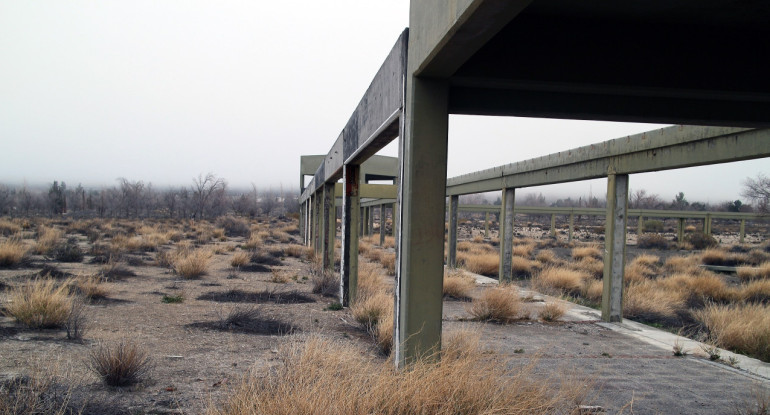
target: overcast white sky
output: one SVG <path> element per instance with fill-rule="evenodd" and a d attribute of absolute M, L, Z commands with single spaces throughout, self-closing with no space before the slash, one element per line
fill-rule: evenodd
<path fill-rule="evenodd" d="M 359 0 L 265 2 L 261 1 L 52 1 L 0 0 L 0 183 L 43 183 L 59 180 L 87 185 L 114 184 L 118 176 L 153 183 L 157 186 L 188 184 L 199 173 L 212 172 L 227 179 L 233 187 L 250 185 L 296 188 L 300 154 L 325 154 L 339 134 L 395 40 L 408 23 L 408 0 L 375 1 Z M 660 127 L 653 125 L 551 120 L 454 116 L 450 118 L 449 176 L 453 176 Z M 738 199 L 742 180 L 761 171 L 770 174 L 770 160 L 632 176 L 631 189 L 644 188 L 668 200 L 681 190 L 692 200 L 716 202 Z M 556 195 L 605 195 L 605 180 L 533 190 Z M 396 155 L 392 145 L 380 154 Z"/>

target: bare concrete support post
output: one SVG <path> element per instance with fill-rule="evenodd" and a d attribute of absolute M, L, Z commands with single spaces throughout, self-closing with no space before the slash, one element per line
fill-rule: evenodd
<path fill-rule="evenodd" d="M 551 215 L 550 235 L 555 238 L 556 234 L 556 215 L 554 214 Z"/>
<path fill-rule="evenodd" d="M 514 227 L 514 212 L 515 188 L 503 188 L 502 206 L 503 214 L 500 223 L 500 254 L 499 277 L 499 282 L 507 282 L 512 280 L 512 255 Z"/>
<path fill-rule="evenodd" d="M 357 288 L 358 264 L 358 240 L 360 204 L 359 191 L 359 185 L 360 165 L 343 165 L 343 189 L 341 261 L 340 267 L 341 271 L 340 286 L 340 303 L 344 306 L 349 306 L 354 299 Z"/>
<path fill-rule="evenodd" d="M 705 219 L 704 222 L 704 232 L 707 236 L 712 234 L 712 218 L 710 214 L 707 214 Z"/>
<path fill-rule="evenodd" d="M 408 75 L 407 84 L 406 117 L 400 161 L 401 169 L 399 195 L 401 228 L 398 233 L 396 292 L 396 309 L 394 333 L 394 349 L 396 366 L 402 367 L 420 357 L 435 356 L 441 346 L 443 283 L 443 255 L 448 126 L 448 83 L 442 80 L 424 79 Z"/>
<path fill-rule="evenodd" d="M 304 214 L 305 212 L 305 204 L 304 202 L 300 204 L 298 223 L 298 225 L 299 235 L 303 235 L 303 239 L 304 238 L 304 234 L 305 224 L 304 220 L 305 216 Z"/>
<path fill-rule="evenodd" d="M 448 235 L 448 252 L 447 265 L 451 268 L 456 268 L 457 233 L 458 223 L 458 217 L 459 195 L 452 195 L 450 198 L 449 214 Z"/>
<path fill-rule="evenodd" d="M 570 212 L 569 219 L 569 225 L 568 238 L 568 242 L 571 242 L 573 238 L 574 228 L 574 214 Z"/>
<path fill-rule="evenodd" d="M 315 231 L 315 195 L 311 193 L 311 197 L 309 199 L 309 225 L 308 242 L 308 246 L 315 249 L 314 243 Z"/>
<path fill-rule="evenodd" d="M 371 206 L 366 208 L 368 209 L 366 210 L 367 214 L 367 236 L 373 236 L 374 232 L 373 233 L 374 221 L 374 208 L 375 207 Z"/>
<path fill-rule="evenodd" d="M 395 239 L 396 234 L 396 230 L 398 225 L 398 219 L 396 203 L 391 204 L 391 211 L 392 225 L 391 234 Z"/>
<path fill-rule="evenodd" d="M 489 237 L 489 212 L 485 212 L 484 225 L 484 237 L 487 238 Z"/>
<path fill-rule="evenodd" d="M 741 219 L 740 224 L 739 242 L 742 244 L 743 242 L 744 244 L 745 236 L 745 219 Z"/>
<path fill-rule="evenodd" d="M 335 190 L 335 183 L 325 183 L 323 187 L 323 210 L 322 214 L 323 218 L 322 235 L 322 259 L 324 269 L 334 270 L 334 254 L 336 230 L 336 217 L 335 198 L 334 194 Z"/>
<path fill-rule="evenodd" d="M 322 231 L 323 227 L 322 223 L 323 219 L 323 196 L 322 192 L 316 192 L 314 200 L 315 200 L 314 213 L 315 218 L 314 241 L 314 246 L 316 254 L 322 255 Z"/>
<path fill-rule="evenodd" d="M 382 247 L 385 243 L 386 213 L 385 209 L 386 209 L 384 204 L 379 205 L 379 223 L 380 227 L 379 231 L 380 235 L 380 240 L 379 245 Z"/>
<path fill-rule="evenodd" d="M 642 236 L 644 232 L 644 219 L 642 215 L 640 215 L 638 219 L 638 229 L 637 236 Z"/>
<path fill-rule="evenodd" d="M 625 259 L 628 191 L 629 185 L 628 175 L 617 175 L 611 172 L 608 176 L 607 207 L 605 230 L 605 243 L 602 306 L 602 320 L 608 322 L 622 322 L 623 282 Z"/>
<path fill-rule="evenodd" d="M 364 207 L 360 207 L 359 213 L 358 228 L 359 236 L 361 237 L 365 236 L 364 231 L 364 222 L 363 218 L 365 218 L 365 209 Z"/>
<path fill-rule="evenodd" d="M 679 218 L 678 220 L 677 237 L 678 243 L 681 244 L 684 242 L 684 228 L 685 218 Z"/>

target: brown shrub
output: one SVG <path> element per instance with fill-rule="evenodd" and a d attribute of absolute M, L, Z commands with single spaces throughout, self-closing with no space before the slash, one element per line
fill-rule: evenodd
<path fill-rule="evenodd" d="M 443 296 L 463 300 L 472 299 L 471 294 L 476 285 L 474 278 L 465 274 L 460 270 L 454 270 L 448 269 L 444 271 L 443 286 Z"/>
<path fill-rule="evenodd" d="M 588 257 L 573 263 L 571 265 L 573 269 L 584 272 L 591 276 L 595 278 L 602 278 L 604 270 L 604 265 L 603 261 L 590 257 Z"/>
<path fill-rule="evenodd" d="M 751 281 L 739 289 L 739 298 L 746 302 L 763 303 L 767 304 L 770 303 L 770 279 L 764 279 L 758 280 Z"/>
<path fill-rule="evenodd" d="M 535 255 L 535 260 L 545 265 L 551 264 L 556 262 L 556 254 L 551 250 L 541 250 Z"/>
<path fill-rule="evenodd" d="M 20 323 L 31 328 L 45 328 L 62 327 L 68 319 L 72 305 L 72 298 L 69 294 L 68 284 L 58 285 L 54 279 L 36 279 L 36 280 L 14 288 L 9 293 L 10 302 L 6 307 L 6 312 Z"/>
<path fill-rule="evenodd" d="M 0 243 L 0 267 L 8 267 L 15 266 L 23 262 L 27 256 L 28 248 L 19 237 L 12 237 Z"/>
<path fill-rule="evenodd" d="M 508 323 L 518 319 L 522 308 L 521 300 L 517 291 L 513 286 L 500 286 L 498 287 L 485 289 L 479 298 L 474 299 L 467 311 L 477 320 L 486 321 L 492 321 L 502 323 Z"/>
<path fill-rule="evenodd" d="M 209 407 L 209 415 L 241 415 L 257 413 L 268 415 L 313 413 L 320 415 L 343 414 L 416 414 L 437 415 L 460 414 L 517 414 L 538 413 L 543 414 L 572 413 L 586 392 L 586 383 L 558 374 L 552 376 L 533 376 L 533 365 L 518 366 L 511 372 L 509 363 L 484 351 L 473 342 L 467 341 L 456 347 L 449 343 L 441 359 L 433 363 L 434 359 L 420 359 L 412 363 L 408 370 L 392 370 L 392 362 L 368 357 L 365 352 L 342 342 L 316 337 L 312 337 L 303 343 L 295 342 L 282 349 L 279 354 L 280 364 L 271 371 L 246 377 L 221 408 Z"/>
<path fill-rule="evenodd" d="M 151 360 L 148 353 L 137 345 L 127 340 L 122 340 L 115 344 L 107 344 L 103 343 L 92 349 L 89 355 L 88 365 L 89 369 L 99 376 L 106 385 L 113 386 L 124 386 L 134 384 L 139 382 L 145 378 L 151 368 Z"/>
<path fill-rule="evenodd" d="M 313 257 L 314 251 L 312 247 L 310 247 L 298 244 L 290 244 L 285 247 L 285 251 L 288 256 L 303 259 L 309 259 Z"/>
<path fill-rule="evenodd" d="M 482 275 L 491 276 L 497 275 L 499 267 L 499 254 L 491 252 L 487 253 L 479 253 L 469 252 L 467 253 L 458 253 L 457 257 L 458 265 L 471 272 Z"/>
<path fill-rule="evenodd" d="M 639 248 L 650 249 L 658 249 L 665 250 L 670 248 L 671 244 L 669 240 L 664 236 L 660 234 L 654 233 L 645 233 L 637 238 L 637 245 Z"/>
<path fill-rule="evenodd" d="M 601 260 L 603 256 L 602 251 L 596 246 L 585 246 L 581 247 L 576 247 L 572 249 L 572 258 L 578 260 L 586 258 L 592 258 L 596 259 Z"/>
<path fill-rule="evenodd" d="M 584 298 L 595 303 L 600 303 L 602 299 L 603 293 L 603 281 L 594 279 L 587 282 L 584 288 L 582 293 Z"/>
<path fill-rule="evenodd" d="M 52 251 L 62 237 L 62 232 L 55 228 L 41 225 L 37 231 L 37 241 L 35 245 L 34 252 L 43 255 L 47 255 L 52 252 Z"/>
<path fill-rule="evenodd" d="M 576 294 L 581 292 L 585 282 L 591 278 L 587 273 L 577 270 L 561 267 L 546 267 L 535 276 L 532 281 L 533 287 L 544 292 L 561 292 L 569 294 Z"/>
<path fill-rule="evenodd" d="M 551 302 L 546 304 L 540 309 L 538 314 L 539 318 L 544 321 L 551 322 L 555 321 L 562 317 L 566 313 L 567 309 L 565 304 L 558 302 Z"/>
<path fill-rule="evenodd" d="M 230 265 L 234 268 L 238 268 L 245 265 L 249 263 L 251 259 L 251 253 L 244 251 L 240 251 L 233 254 L 233 255 L 230 261 Z"/>
<path fill-rule="evenodd" d="M 672 322 L 676 320 L 679 312 L 685 308 L 685 302 L 681 290 L 675 290 L 665 289 L 662 285 L 654 283 L 655 281 L 648 280 L 640 283 L 632 284 L 628 285 L 624 290 L 623 313 L 626 318 L 636 318 L 645 321 L 661 321 Z"/>
<path fill-rule="evenodd" d="M 766 362 L 770 360 L 770 309 L 768 305 L 755 304 L 737 305 L 716 305 L 712 304 L 694 313 L 695 317 L 707 328 L 711 341 L 719 346 L 760 359 Z"/>
<path fill-rule="evenodd" d="M 175 258 L 174 263 L 174 269 L 176 273 L 185 278 L 194 278 L 207 274 L 209 263 L 211 259 L 212 255 L 211 251 L 204 249 L 198 249 L 186 253 L 182 253 Z"/>

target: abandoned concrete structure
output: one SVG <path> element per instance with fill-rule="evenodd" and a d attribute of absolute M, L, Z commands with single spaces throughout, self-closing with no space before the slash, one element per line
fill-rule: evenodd
<path fill-rule="evenodd" d="M 419 0 L 411 3 L 410 28 L 402 33 L 327 155 L 317 160 L 312 179 L 301 195 L 303 226 L 329 266 L 334 244 L 335 222 L 333 217 L 336 181 L 342 179 L 342 228 L 341 297 L 346 304 L 355 298 L 362 164 L 390 141 L 399 138 L 397 213 L 396 217 L 397 263 L 394 353 L 398 365 L 440 348 L 445 198 L 450 196 L 450 218 L 456 218 L 458 195 L 499 189 L 504 203 L 501 238 L 501 278 L 509 274 L 515 188 L 607 176 L 608 192 L 603 307 L 603 319 L 620 322 L 629 174 L 770 156 L 770 104 L 770 67 L 763 55 L 768 47 L 770 8 L 764 2 L 719 0 L 587 1 L 537 0 Z M 448 114 L 467 114 L 628 121 L 699 125 L 677 126 L 446 180 Z"/>

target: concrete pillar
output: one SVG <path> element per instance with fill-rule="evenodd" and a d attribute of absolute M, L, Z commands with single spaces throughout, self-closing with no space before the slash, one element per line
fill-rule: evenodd
<path fill-rule="evenodd" d="M 322 255 L 322 247 L 321 240 L 322 242 L 323 216 L 323 196 L 322 192 L 316 192 L 314 200 L 315 200 L 314 214 L 315 218 L 314 239 L 314 245 L 315 251 L 317 255 Z"/>
<path fill-rule="evenodd" d="M 710 214 L 707 214 L 705 219 L 704 220 L 704 232 L 707 236 L 712 234 L 712 219 Z"/>
<path fill-rule="evenodd" d="M 556 235 L 556 215 L 552 213 L 551 217 L 550 234 L 553 237 L 557 236 Z"/>
<path fill-rule="evenodd" d="M 739 241 L 741 244 L 744 243 L 745 237 L 745 219 L 741 219 L 740 222 L 740 226 Z"/>
<path fill-rule="evenodd" d="M 608 174 L 607 208 L 605 230 L 605 243 L 602 306 L 602 320 L 606 322 L 622 322 L 622 306 L 623 282 L 625 259 L 628 191 L 629 185 L 628 175 Z"/>
<path fill-rule="evenodd" d="M 448 234 L 448 244 L 447 265 L 451 268 L 456 268 L 457 233 L 458 221 L 458 216 L 459 196 L 457 195 L 450 196 Z"/>
<path fill-rule="evenodd" d="M 334 250 L 336 231 L 336 226 L 335 189 L 335 183 L 325 183 L 323 187 L 323 210 L 322 214 L 323 218 L 322 235 L 322 259 L 324 269 L 334 270 Z"/>
<path fill-rule="evenodd" d="M 315 227 L 315 194 L 311 194 L 309 201 L 309 225 L 308 242 L 308 246 L 315 249 L 314 245 Z"/>
<path fill-rule="evenodd" d="M 500 222 L 500 246 L 499 282 L 507 282 L 512 280 L 512 251 L 514 227 L 514 214 L 515 188 L 504 188 L 502 196 L 502 209 L 503 213 Z"/>
<path fill-rule="evenodd" d="M 367 236 L 373 236 L 374 214 L 374 208 L 375 207 L 371 206 L 366 208 L 367 216 Z"/>
<path fill-rule="evenodd" d="M 396 203 L 392 203 L 394 204 L 391 204 L 391 213 L 392 223 L 391 236 L 395 237 L 396 235 L 396 231 L 398 224 L 398 219 Z"/>
<path fill-rule="evenodd" d="M 304 231 L 305 227 L 304 218 L 305 204 L 304 202 L 300 204 L 299 212 L 298 225 L 299 235 L 303 235 L 303 239 L 304 237 Z"/>
<path fill-rule="evenodd" d="M 357 287 L 358 265 L 358 240 L 360 204 L 359 187 L 360 165 L 343 165 L 343 192 L 341 258 L 340 270 L 341 274 L 340 283 L 340 303 L 344 306 L 349 306 L 354 299 Z"/>
<path fill-rule="evenodd" d="M 384 246 L 385 242 L 385 234 L 386 222 L 385 218 L 386 218 L 385 206 L 386 205 L 382 204 L 379 207 L 379 223 L 380 227 L 379 231 L 380 235 L 380 241 L 379 243 L 381 247 Z"/>
<path fill-rule="evenodd" d="M 487 238 L 489 237 L 489 212 L 485 212 L 484 225 L 484 237 Z"/>
<path fill-rule="evenodd" d="M 642 215 L 640 215 L 638 219 L 638 230 L 637 234 L 638 236 L 642 236 L 644 232 L 644 219 Z"/>
<path fill-rule="evenodd" d="M 570 212 L 569 219 L 569 223 L 568 238 L 568 242 L 571 242 L 573 238 L 574 226 L 574 214 Z"/>
<path fill-rule="evenodd" d="M 435 355 L 441 348 L 444 226 L 448 125 L 448 85 L 447 81 L 419 78 L 409 74 L 407 78 L 406 117 L 400 156 L 401 185 L 399 189 L 399 205 L 401 225 L 397 234 L 398 242 L 398 267 L 396 283 L 396 309 L 394 333 L 394 360 L 397 367 L 402 367 L 419 357 Z"/>

